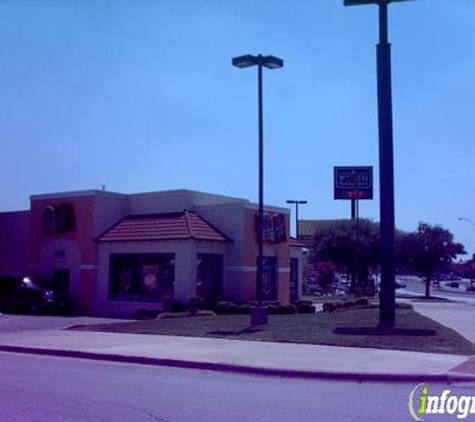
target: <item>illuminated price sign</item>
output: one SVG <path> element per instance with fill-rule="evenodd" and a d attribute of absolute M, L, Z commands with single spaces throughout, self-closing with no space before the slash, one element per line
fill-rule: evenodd
<path fill-rule="evenodd" d="M 373 199 L 373 168 L 370 166 L 364 166 L 354 167 L 345 166 L 341 167 L 334 167 L 334 199 L 340 200 L 341 199 L 345 200 L 352 199 Z"/>

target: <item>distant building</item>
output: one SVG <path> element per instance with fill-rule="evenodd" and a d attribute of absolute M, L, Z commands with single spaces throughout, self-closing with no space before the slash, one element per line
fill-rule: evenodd
<path fill-rule="evenodd" d="M 299 223 L 299 240 L 305 243 L 309 246 L 312 246 L 314 235 L 317 229 L 329 226 L 340 220 L 332 219 L 322 219 L 320 220 L 299 220 L 298 225 Z"/>
<path fill-rule="evenodd" d="M 78 312 L 100 315 L 126 315 L 140 309 L 159 309 L 165 296 L 184 302 L 196 295 L 217 299 L 254 300 L 257 252 L 256 219 L 257 205 L 244 199 L 186 190 L 178 190 L 133 194 L 124 194 L 95 190 L 32 195 L 30 211 L 0 213 L 0 276 L 21 275 L 35 275 L 51 279 L 56 288 L 70 292 L 75 301 Z M 289 237 L 289 209 L 265 206 L 264 249 L 265 259 L 263 289 L 264 300 L 278 300 L 285 303 L 300 298 L 302 282 L 302 244 Z"/>

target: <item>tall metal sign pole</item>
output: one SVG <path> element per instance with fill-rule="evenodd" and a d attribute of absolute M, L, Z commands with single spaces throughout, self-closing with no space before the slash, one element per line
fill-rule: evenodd
<path fill-rule="evenodd" d="M 409 0 L 344 0 L 344 6 L 375 4 L 379 6 L 379 43 L 377 47 L 377 87 L 378 109 L 379 145 L 380 202 L 381 259 L 380 321 L 379 326 L 391 328 L 395 326 L 395 280 L 394 257 L 395 221 L 394 208 L 394 180 L 393 147 L 392 95 L 391 82 L 391 46 L 388 40 L 388 4 L 392 2 L 407 1 Z"/>
<path fill-rule="evenodd" d="M 361 287 L 359 275 L 359 200 L 368 200 L 373 199 L 373 168 L 370 166 L 336 166 L 334 169 L 334 200 L 351 200 L 351 216 L 352 220 L 355 224 L 355 243 L 356 245 L 354 259 L 354 267 L 352 271 L 351 288 L 356 293 L 356 287 Z"/>

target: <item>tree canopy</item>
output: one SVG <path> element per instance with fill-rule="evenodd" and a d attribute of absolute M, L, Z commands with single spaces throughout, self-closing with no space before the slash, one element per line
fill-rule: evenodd
<path fill-rule="evenodd" d="M 316 230 L 313 241 L 313 253 L 312 257 L 315 264 L 319 262 L 331 262 L 337 267 L 340 272 L 356 275 L 357 268 L 361 278 L 367 277 L 370 268 L 376 268 L 379 264 L 379 224 L 366 219 L 359 219 L 358 226 L 354 220 L 332 220 L 322 223 Z"/>
<path fill-rule="evenodd" d="M 357 226 L 355 220 L 334 220 L 324 221 L 318 225 L 313 238 L 312 259 L 314 264 L 325 262 L 332 262 L 340 272 L 357 275 L 360 280 L 368 276 L 370 269 L 377 269 L 380 263 L 379 232 L 379 224 L 367 219 L 360 219 Z M 420 223 L 416 231 L 407 233 L 396 229 L 395 244 L 395 258 L 396 266 L 419 274 L 426 279 L 426 295 L 429 295 L 430 282 L 436 273 L 460 254 L 465 254 L 465 250 L 462 244 L 454 242 L 453 234 L 448 230 L 440 226 L 426 223 Z"/>
<path fill-rule="evenodd" d="M 430 297 L 430 284 L 436 274 L 445 266 L 451 263 L 457 255 L 466 253 L 463 245 L 459 243 L 454 242 L 453 234 L 448 230 L 438 225 L 432 225 L 425 223 L 419 223 L 418 229 L 414 232 L 406 234 L 401 240 L 397 253 L 397 262 L 401 265 L 419 274 L 425 278 L 426 282 L 426 296 Z"/>

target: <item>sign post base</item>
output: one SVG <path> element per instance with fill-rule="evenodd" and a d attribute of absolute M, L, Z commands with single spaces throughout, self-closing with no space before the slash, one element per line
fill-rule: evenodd
<path fill-rule="evenodd" d="M 264 325 L 268 324 L 268 309 L 265 307 L 254 307 L 256 308 L 251 308 L 251 326 Z"/>

